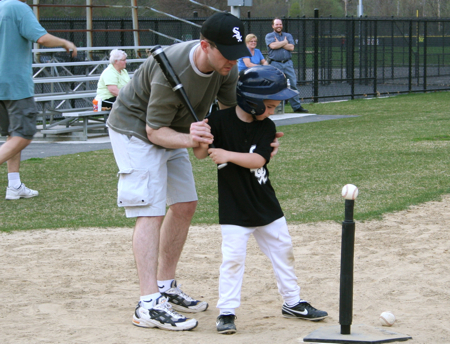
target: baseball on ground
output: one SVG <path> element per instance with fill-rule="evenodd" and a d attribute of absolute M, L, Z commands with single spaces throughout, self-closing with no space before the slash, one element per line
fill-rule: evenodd
<path fill-rule="evenodd" d="M 355 200 L 358 195 L 358 189 L 355 185 L 351 184 L 347 184 L 343 187 L 342 192 L 342 197 L 343 197 L 348 200 Z"/>
<path fill-rule="evenodd" d="M 382 312 L 379 318 L 382 325 L 383 326 L 392 326 L 395 322 L 395 316 L 389 311 L 384 311 L 386 312 Z"/>

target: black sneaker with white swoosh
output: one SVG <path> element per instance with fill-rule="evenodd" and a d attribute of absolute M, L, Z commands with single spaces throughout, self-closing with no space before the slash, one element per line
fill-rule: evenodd
<path fill-rule="evenodd" d="M 318 321 L 323 319 L 328 316 L 327 312 L 316 309 L 307 302 L 302 300 L 297 304 L 293 306 L 289 306 L 285 303 L 283 304 L 282 309 L 282 313 L 283 317 L 290 318 L 295 318 L 314 321 Z"/>

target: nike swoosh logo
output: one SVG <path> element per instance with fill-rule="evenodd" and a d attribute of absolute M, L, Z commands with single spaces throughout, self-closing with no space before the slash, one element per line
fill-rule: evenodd
<path fill-rule="evenodd" d="M 159 285 L 157 286 L 161 289 L 162 288 L 164 288 L 164 284 L 163 286 L 159 286 Z"/>
<path fill-rule="evenodd" d="M 287 310 L 291 312 L 300 314 L 305 316 L 308 315 L 308 310 L 306 309 L 303 310 L 305 311 L 301 311 L 293 309 L 287 308 Z"/>

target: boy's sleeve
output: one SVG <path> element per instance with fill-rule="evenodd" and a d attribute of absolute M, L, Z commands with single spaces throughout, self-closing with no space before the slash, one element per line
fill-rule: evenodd
<path fill-rule="evenodd" d="M 267 119 L 263 121 L 264 125 L 262 129 L 263 134 L 262 134 L 257 146 L 253 152 L 261 155 L 266 161 L 266 163 L 269 163 L 273 147 L 270 146 L 274 139 L 275 139 L 276 129 L 275 123 L 271 119 Z"/>
<path fill-rule="evenodd" d="M 211 114 L 207 117 L 208 119 L 208 125 L 210 125 L 211 129 L 211 133 L 214 137 L 214 146 L 217 148 L 221 148 L 221 140 L 219 127 L 219 123 L 218 118 L 219 120 L 218 114 L 222 111 L 220 110 Z"/>

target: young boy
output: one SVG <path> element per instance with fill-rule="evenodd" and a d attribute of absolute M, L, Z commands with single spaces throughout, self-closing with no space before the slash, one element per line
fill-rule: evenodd
<path fill-rule="evenodd" d="M 213 113 L 207 120 L 214 138 L 215 149 L 208 148 L 205 143 L 193 150 L 196 157 L 202 159 L 209 155 L 216 164 L 229 163 L 226 167 L 218 170 L 219 208 L 219 221 L 221 225 L 223 262 L 220 268 L 219 299 L 217 306 L 221 311 L 216 323 L 218 333 L 231 334 L 236 332 L 235 319 L 235 309 L 239 307 L 248 237 L 253 234 L 260 248 L 271 259 L 279 291 L 283 298 L 282 315 L 288 318 L 295 318 L 318 321 L 328 316 L 327 312 L 318 310 L 300 298 L 300 291 L 294 269 L 294 259 L 291 239 L 285 218 L 270 182 L 267 166 L 269 162 L 272 149 L 270 144 L 274 139 L 276 131 L 274 122 L 268 118 L 281 101 L 294 97 L 297 92 L 287 88 L 286 78 L 282 72 L 273 66 L 257 66 L 248 69 L 240 73 L 237 88 L 237 106 Z"/>

